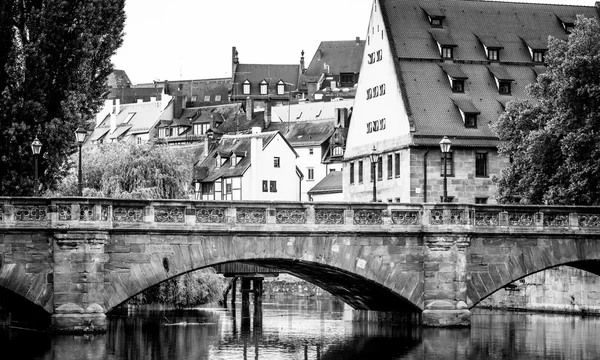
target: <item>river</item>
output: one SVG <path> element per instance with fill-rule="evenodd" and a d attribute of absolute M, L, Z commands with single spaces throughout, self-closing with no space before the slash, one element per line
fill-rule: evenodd
<path fill-rule="evenodd" d="M 479 359 L 600 359 L 600 318 L 558 315 L 477 310 L 473 312 L 471 329 L 406 328 L 343 322 L 343 303 L 330 300 L 297 299 L 273 302 L 265 298 L 262 319 L 242 315 L 239 303 L 236 310 L 219 308 L 202 308 L 186 310 L 137 309 L 114 314 L 108 318 L 108 330 L 106 334 L 83 336 L 53 336 L 43 333 L 17 329 L 0 329 L 0 359 L 27 359 L 54 360 L 107 359 L 111 360 L 132 359 L 150 360 L 157 359 L 262 359 Z"/>

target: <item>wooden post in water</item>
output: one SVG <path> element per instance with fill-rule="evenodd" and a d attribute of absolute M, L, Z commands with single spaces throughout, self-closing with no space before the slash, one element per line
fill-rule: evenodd
<path fill-rule="evenodd" d="M 253 278 L 254 302 L 254 329 L 262 327 L 262 307 L 263 285 L 263 278 Z"/>

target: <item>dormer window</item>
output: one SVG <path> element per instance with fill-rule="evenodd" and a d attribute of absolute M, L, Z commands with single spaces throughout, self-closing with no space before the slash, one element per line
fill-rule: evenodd
<path fill-rule="evenodd" d="M 477 126 L 477 115 L 479 114 L 473 113 L 465 113 L 464 115 L 464 119 L 465 127 L 470 128 L 476 128 Z"/>
<path fill-rule="evenodd" d="M 499 59 L 499 49 L 492 49 L 488 48 L 487 50 L 487 54 L 488 60 L 493 61 L 498 61 Z"/>
<path fill-rule="evenodd" d="M 234 168 L 237 164 L 238 162 L 237 158 L 238 159 L 236 154 L 234 153 L 233 153 L 230 159 L 230 168 Z"/>
<path fill-rule="evenodd" d="M 447 46 L 442 46 L 441 49 L 441 54 L 442 58 L 447 59 L 452 59 L 453 57 L 453 47 Z"/>
<path fill-rule="evenodd" d="M 332 156 L 335 157 L 339 157 L 343 156 L 344 152 L 343 148 L 340 146 L 335 146 L 332 151 Z"/>
<path fill-rule="evenodd" d="M 488 69 L 493 76 L 500 95 L 511 95 L 511 84 L 514 80 L 513 78 L 504 67 L 498 64 L 494 64 L 489 66 L 488 65 Z"/>
<path fill-rule="evenodd" d="M 455 93 L 464 93 L 464 80 L 462 79 L 451 79 L 452 88 L 452 92 Z"/>
<path fill-rule="evenodd" d="M 218 153 L 215 160 L 215 168 L 218 169 L 219 169 L 222 163 L 222 159 L 220 155 Z"/>
<path fill-rule="evenodd" d="M 574 28 L 574 24 L 576 20 L 576 16 L 573 14 L 560 14 L 562 15 L 557 15 L 557 17 L 562 27 L 566 34 L 569 34 Z"/>
<path fill-rule="evenodd" d="M 263 79 L 260 84 L 260 94 L 263 95 L 267 95 L 268 89 L 268 83 Z"/>
<path fill-rule="evenodd" d="M 285 91 L 285 84 L 282 80 L 278 80 L 280 81 L 277 84 L 277 95 L 284 95 Z"/>
<path fill-rule="evenodd" d="M 440 65 L 442 69 L 446 74 L 449 80 L 452 92 L 455 93 L 463 93 L 465 90 L 465 80 L 469 78 L 462 70 L 459 64 L 451 63 L 444 63 Z"/>
<path fill-rule="evenodd" d="M 452 100 L 459 110 L 465 126 L 467 128 L 477 128 L 477 118 L 480 112 L 473 104 L 469 99 L 462 97 L 460 98 L 453 98 Z"/>
<path fill-rule="evenodd" d="M 431 26 L 434 27 L 442 27 L 443 24 L 442 23 L 443 17 L 433 16 L 429 16 L 428 18 Z"/>
<path fill-rule="evenodd" d="M 249 95 L 250 93 L 250 84 L 249 80 L 246 79 L 243 83 L 242 87 L 242 91 L 244 95 Z"/>
<path fill-rule="evenodd" d="M 541 50 L 533 50 L 532 53 L 532 61 L 538 63 L 543 63 L 545 59 L 545 51 Z"/>
<path fill-rule="evenodd" d="M 511 93 L 511 82 L 509 81 L 499 81 L 498 84 L 499 94 L 506 95 L 510 95 Z"/>

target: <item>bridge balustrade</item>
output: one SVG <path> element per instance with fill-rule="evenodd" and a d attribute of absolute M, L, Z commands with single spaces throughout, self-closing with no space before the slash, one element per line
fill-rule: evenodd
<path fill-rule="evenodd" d="M 359 227 L 363 230 L 379 231 L 383 230 L 460 231 L 470 230 L 477 231 L 511 232 L 517 230 L 521 232 L 550 230 L 570 232 L 574 231 L 595 232 L 600 230 L 600 208 L 569 206 L 535 206 L 448 204 L 354 203 L 342 202 L 280 202 L 240 201 L 142 200 L 95 198 L 0 198 L 0 227 L 27 227 L 31 226 L 70 227 L 80 224 L 87 228 L 94 227 L 108 228 L 167 227 L 207 228 L 228 226 L 247 227 L 279 227 L 289 229 L 296 227 L 308 227 L 353 229 Z"/>

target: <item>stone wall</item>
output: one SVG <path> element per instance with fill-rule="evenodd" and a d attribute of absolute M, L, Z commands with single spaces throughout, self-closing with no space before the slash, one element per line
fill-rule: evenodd
<path fill-rule="evenodd" d="M 481 302 L 478 306 L 489 308 L 551 312 L 586 314 L 595 314 L 600 315 L 600 277 L 586 271 L 564 266 L 543 271 L 526 277 L 498 291 Z"/>

